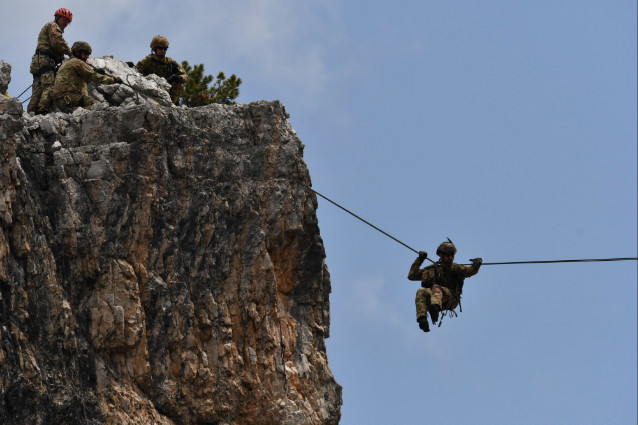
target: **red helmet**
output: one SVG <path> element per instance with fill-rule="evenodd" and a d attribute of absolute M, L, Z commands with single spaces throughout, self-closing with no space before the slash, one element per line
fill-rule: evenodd
<path fill-rule="evenodd" d="M 54 16 L 56 19 L 61 16 L 65 18 L 70 22 L 72 21 L 72 16 L 73 16 L 71 11 L 65 8 L 60 8 L 55 12 Z"/>

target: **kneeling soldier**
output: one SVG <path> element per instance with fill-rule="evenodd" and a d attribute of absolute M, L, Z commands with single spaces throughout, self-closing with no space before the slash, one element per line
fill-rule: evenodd
<path fill-rule="evenodd" d="M 52 95 L 56 105 L 61 111 L 69 112 L 78 107 L 82 107 L 89 109 L 99 101 L 88 95 L 87 82 L 93 82 L 103 84 L 123 83 L 121 79 L 117 77 L 113 77 L 99 74 L 86 62 L 92 51 L 91 46 L 86 42 L 78 41 L 73 44 L 71 50 L 74 57 L 63 63 L 58 72 L 56 77 Z"/>

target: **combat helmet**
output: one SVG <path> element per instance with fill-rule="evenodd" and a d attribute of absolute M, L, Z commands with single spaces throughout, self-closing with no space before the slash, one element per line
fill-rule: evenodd
<path fill-rule="evenodd" d="M 82 41 L 77 41 L 73 44 L 71 49 L 73 53 L 78 54 L 82 51 L 86 51 L 89 55 L 92 53 L 92 49 L 88 42 Z"/>
<path fill-rule="evenodd" d="M 155 49 L 159 47 L 169 48 L 169 43 L 166 37 L 160 35 L 156 35 L 152 40 L 150 44 L 151 49 Z"/>
<path fill-rule="evenodd" d="M 440 244 L 437 249 L 436 253 L 438 256 L 442 256 L 444 254 L 448 254 L 455 255 L 457 251 L 457 250 L 454 244 L 448 239 L 448 241 L 446 241 Z"/>
<path fill-rule="evenodd" d="M 69 24 L 72 20 L 73 15 L 71 11 L 65 8 L 59 8 L 54 14 L 54 18 L 56 19 L 61 16 L 62 17 L 66 18 L 69 22 Z"/>

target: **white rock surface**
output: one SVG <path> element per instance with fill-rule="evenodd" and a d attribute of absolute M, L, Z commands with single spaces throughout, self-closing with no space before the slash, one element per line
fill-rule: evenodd
<path fill-rule="evenodd" d="M 165 79 L 152 74 L 148 76 L 143 76 L 135 67 L 130 67 L 122 60 L 108 56 L 89 58 L 90 64 L 96 69 L 104 72 L 108 75 L 121 78 L 125 84 L 103 85 L 89 84 L 89 94 L 93 97 L 101 101 L 106 101 L 112 106 L 150 105 L 173 106 L 168 92 L 170 85 Z"/>

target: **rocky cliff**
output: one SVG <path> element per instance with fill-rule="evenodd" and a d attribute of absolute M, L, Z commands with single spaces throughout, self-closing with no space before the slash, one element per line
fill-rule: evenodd
<path fill-rule="evenodd" d="M 310 177 L 303 158 L 303 145 L 290 125 L 284 108 L 278 101 L 225 106 L 217 105 L 188 109 L 148 103 L 114 107 L 106 104 L 96 110 L 33 116 L 23 113 L 18 99 L 2 99 L 0 107 L 0 424 L 39 424 L 337 424 L 340 418 L 341 390 L 329 370 L 325 342 L 329 334 L 329 304 L 330 282 L 316 215 L 317 201 L 309 187 Z"/>

